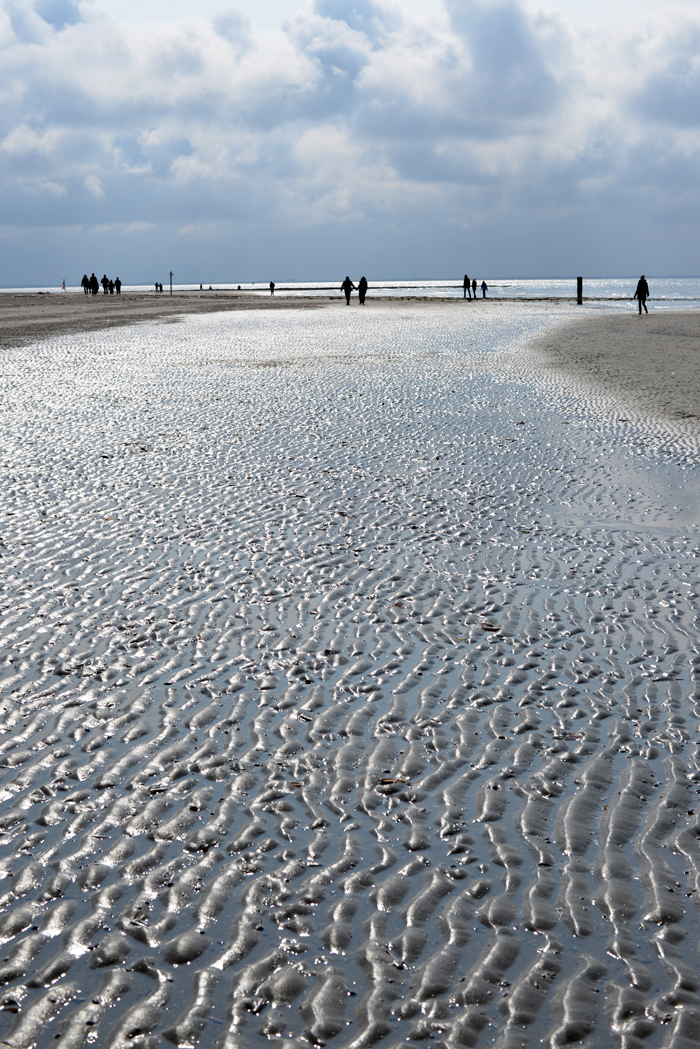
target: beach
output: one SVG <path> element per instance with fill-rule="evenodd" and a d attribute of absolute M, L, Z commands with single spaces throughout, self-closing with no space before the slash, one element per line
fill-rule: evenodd
<path fill-rule="evenodd" d="M 524 302 L 543 313 L 569 315 L 565 339 L 561 339 L 558 327 L 553 337 L 544 336 L 532 344 L 526 363 L 533 372 L 555 375 L 584 390 L 588 397 L 595 389 L 611 411 L 617 402 L 643 418 L 666 418 L 692 433 L 700 420 L 700 310 L 655 311 L 631 324 L 637 314 L 633 303 L 626 313 L 593 314 L 571 306 L 572 301 L 548 297 Z M 172 295 L 147 292 L 127 292 L 119 296 L 89 296 L 57 293 L 5 294 L 0 296 L 0 347 L 26 345 L 41 339 L 159 321 L 177 321 L 180 317 L 232 311 L 345 308 L 341 295 L 272 296 L 230 291 L 179 291 Z M 458 304 L 465 310 L 522 311 L 523 300 L 491 299 Z M 399 309 L 418 304 L 406 298 L 385 298 L 372 302 L 371 296 L 367 309 Z M 434 297 L 420 300 L 420 307 L 427 309 L 455 308 L 454 300 Z M 520 355 L 515 368 L 521 368 L 524 356 Z"/>
<path fill-rule="evenodd" d="M 573 318 L 564 332 L 556 331 L 537 340 L 532 347 L 532 363 L 537 371 L 559 377 L 572 389 L 583 390 L 589 397 L 593 391 L 608 410 L 653 425 L 663 420 L 670 425 L 669 435 L 687 434 L 692 440 L 700 431 L 700 313 L 695 311 L 658 313 L 640 316 L 631 311 L 627 314 L 588 316 L 581 322 Z"/>
<path fill-rule="evenodd" d="M 25 345 L 36 340 L 64 334 L 104 330 L 129 324 L 138 324 L 174 318 L 183 314 L 193 315 L 240 309 L 284 309 L 290 307 L 290 302 L 280 297 L 262 298 L 239 292 L 204 292 L 181 291 L 174 294 L 126 291 L 119 295 L 92 295 L 60 293 L 5 293 L 0 296 L 0 346 Z M 315 308 L 324 300 L 309 299 L 294 303 L 295 308 Z"/>
<path fill-rule="evenodd" d="M 2 668 L 0 690 L 0 1046 L 61 1046 L 353 1047 L 410 1045 L 526 1047 L 580 1045 L 692 1049 L 700 1039 L 700 986 L 697 957 L 700 881 L 697 489 L 700 440 L 700 313 L 588 316 L 555 304 L 369 302 L 364 310 L 326 301 L 154 297 L 126 304 L 25 302 L 0 303 L 3 507 L 0 517 Z"/>

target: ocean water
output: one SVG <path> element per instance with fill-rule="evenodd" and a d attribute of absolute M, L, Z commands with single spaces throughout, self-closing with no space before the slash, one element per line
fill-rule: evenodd
<path fill-rule="evenodd" d="M 566 1045 L 681 1047 L 696 1044 L 699 871 L 698 457 L 664 432 L 601 411 L 570 385 L 526 373 L 527 338 L 571 315 L 564 306 L 475 311 L 468 327 L 461 304 L 431 311 L 409 302 L 398 308 L 235 312 L 56 338 L 0 352 L 3 414 L 1 539 L 0 800 L 0 1043 L 15 1049 L 181 1045 L 217 1049 L 439 1045 L 459 1047 Z"/>
<path fill-rule="evenodd" d="M 492 278 L 487 275 L 477 277 L 479 285 L 484 278 L 488 286 L 488 296 L 492 298 L 527 299 L 566 299 L 576 296 L 576 278 L 522 278 L 512 279 Z M 371 298 L 391 297 L 444 298 L 462 298 L 462 279 L 418 281 L 399 281 L 368 278 L 370 282 L 369 294 Z M 700 302 L 700 277 L 655 277 L 649 277 L 651 300 L 659 308 L 697 307 Z M 634 293 L 638 277 L 623 278 L 584 278 L 584 297 L 606 308 L 624 308 Z M 280 281 L 276 286 L 275 294 L 289 296 L 340 295 L 341 276 L 337 281 L 293 282 Z M 240 282 L 240 290 L 269 296 L 269 283 Z M 29 287 L 0 290 L 22 292 L 56 291 L 60 288 Z M 239 282 L 211 284 L 212 290 L 232 290 L 238 288 Z M 173 284 L 173 290 L 199 290 L 199 284 Z M 125 285 L 124 290 L 151 291 L 154 285 Z M 68 287 L 70 293 L 83 292 L 79 287 Z"/>

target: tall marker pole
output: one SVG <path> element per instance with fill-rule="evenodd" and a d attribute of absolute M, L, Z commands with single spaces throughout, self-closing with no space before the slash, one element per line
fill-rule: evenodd
<path fill-rule="evenodd" d="M 170 283 L 170 296 L 172 296 L 172 285 L 173 271 L 169 271 Z"/>

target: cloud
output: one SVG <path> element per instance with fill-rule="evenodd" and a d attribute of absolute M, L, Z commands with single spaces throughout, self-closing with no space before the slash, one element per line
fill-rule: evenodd
<path fill-rule="evenodd" d="M 550 248 L 524 250 L 520 241 L 540 223 L 543 245 L 551 245 L 564 215 L 574 228 L 589 230 L 581 245 L 589 252 L 593 228 L 621 260 L 610 216 L 633 213 L 673 186 L 690 201 L 697 170 L 700 99 L 700 18 L 690 3 L 677 5 L 672 20 L 663 12 L 644 34 L 635 23 L 614 34 L 584 31 L 542 0 L 432 0 L 416 12 L 391 0 L 317 0 L 290 19 L 285 31 L 260 37 L 235 7 L 225 7 L 210 20 L 189 15 L 160 25 L 115 23 L 94 0 L 0 0 L 0 203 L 18 229 L 56 227 L 58 238 L 78 238 L 98 229 L 100 237 L 156 238 L 206 253 L 219 236 L 239 236 L 255 258 L 288 241 L 294 265 L 309 265 L 323 238 L 329 257 L 337 245 L 382 243 L 381 256 L 404 266 L 406 230 L 411 229 L 417 258 L 429 257 L 421 238 L 431 239 L 456 261 L 464 230 L 481 251 L 534 258 L 532 265 L 547 273 Z M 673 209 L 655 208 L 651 218 L 672 237 Z"/>
<path fill-rule="evenodd" d="M 37 0 L 35 10 L 40 17 L 55 29 L 59 30 L 71 25 L 77 24 L 80 20 L 80 12 L 78 6 L 70 0 Z"/>
<path fill-rule="evenodd" d="M 104 198 L 105 193 L 100 180 L 98 176 L 94 175 L 87 175 L 83 182 L 83 188 L 98 199 Z"/>
<path fill-rule="evenodd" d="M 638 43 L 639 59 L 644 71 L 636 91 L 632 92 L 631 103 L 638 118 L 673 128 L 698 128 L 700 124 L 700 13 L 676 10 L 669 19 L 659 20 L 654 33 Z"/>

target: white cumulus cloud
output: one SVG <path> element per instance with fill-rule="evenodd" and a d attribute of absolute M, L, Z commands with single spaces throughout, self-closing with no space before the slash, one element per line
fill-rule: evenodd
<path fill-rule="evenodd" d="M 344 258 L 375 258 L 407 276 L 434 265 L 458 271 L 475 255 L 489 271 L 554 273 L 563 256 L 556 237 L 567 239 L 572 269 L 605 272 L 636 270 L 639 250 L 652 246 L 660 267 L 680 271 L 692 265 L 689 257 L 673 262 L 674 231 L 683 208 L 692 222 L 700 152 L 700 17 L 694 4 L 680 3 L 647 18 L 600 29 L 573 19 L 565 2 L 528 0 L 433 0 L 425 6 L 403 7 L 391 0 L 316 0 L 289 18 L 283 31 L 261 35 L 235 6 L 223 7 L 209 17 L 187 15 L 164 22 L 116 22 L 93 0 L 0 0 L 0 195 L 3 236 L 27 230 L 27 265 L 37 257 L 30 230 L 54 229 L 57 257 L 79 260 L 84 249 L 115 252 L 126 272 L 125 243 L 140 245 L 133 267 L 161 265 L 159 251 L 194 278 L 215 259 L 250 268 L 283 265 L 289 277 L 322 276 L 324 266 L 348 267 Z M 649 232 L 646 247 L 636 228 L 642 212 Z"/>

